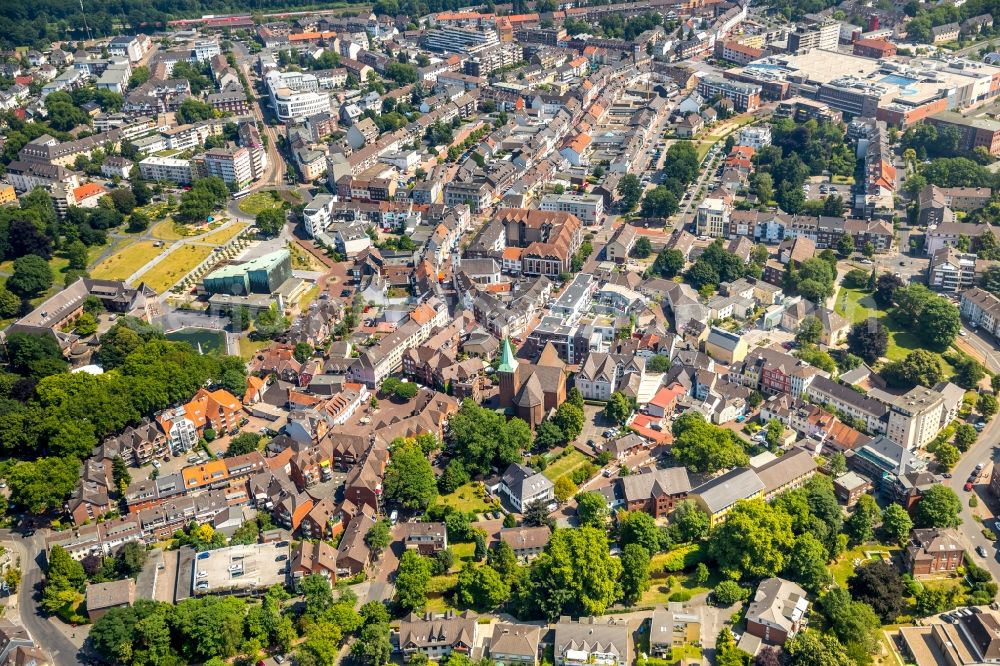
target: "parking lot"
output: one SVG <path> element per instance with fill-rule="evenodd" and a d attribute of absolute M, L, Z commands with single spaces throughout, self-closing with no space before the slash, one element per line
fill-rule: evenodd
<path fill-rule="evenodd" d="M 844 199 L 845 203 L 850 199 L 850 186 L 846 185 L 834 185 L 829 183 L 827 179 L 824 177 L 820 179 L 813 179 L 814 182 L 808 182 L 802 187 L 807 200 L 825 199 L 828 195 L 837 195 Z"/>
<path fill-rule="evenodd" d="M 246 591 L 265 588 L 285 582 L 290 555 L 288 542 L 271 543 L 234 546 L 200 553 L 194 559 L 195 576 L 192 594 L 202 594 L 223 590 L 234 591 Z"/>

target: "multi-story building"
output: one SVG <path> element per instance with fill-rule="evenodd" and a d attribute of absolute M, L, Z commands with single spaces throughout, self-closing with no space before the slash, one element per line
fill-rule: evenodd
<path fill-rule="evenodd" d="M 709 197 L 703 200 L 698 206 L 695 221 L 698 236 L 721 237 L 728 237 L 729 217 L 729 207 L 723 199 Z"/>
<path fill-rule="evenodd" d="M 725 521 L 728 514 L 736 505 L 738 501 L 758 498 L 763 496 L 765 488 L 764 484 L 753 469 L 747 468 L 736 468 L 724 474 L 706 482 L 691 491 L 691 496 L 701 509 L 709 515 L 712 527 Z"/>
<path fill-rule="evenodd" d="M 575 622 L 568 618 L 563 618 L 555 625 L 554 636 L 554 666 L 582 666 L 596 664 L 603 666 L 628 666 L 633 660 L 633 642 L 627 619 L 610 617 L 587 617 Z"/>
<path fill-rule="evenodd" d="M 193 182 L 191 163 L 187 160 L 174 158 L 153 156 L 146 158 L 139 162 L 140 173 L 144 179 L 155 181 L 167 181 L 179 184 L 189 184 Z"/>
<path fill-rule="evenodd" d="M 996 337 L 1000 337 L 1000 298 L 993 294 L 977 287 L 973 287 L 961 295 L 960 306 L 961 315 L 968 321 L 971 328 L 977 328 Z"/>
<path fill-rule="evenodd" d="M 789 53 L 800 53 L 815 49 L 831 51 L 836 51 L 839 43 L 840 29 L 840 22 L 831 20 L 807 20 L 788 36 L 787 44 Z"/>
<path fill-rule="evenodd" d="M 759 585 L 753 599 L 748 607 L 746 617 L 746 633 L 759 638 L 770 645 L 783 645 L 786 640 L 795 636 L 802 627 L 809 607 L 805 590 L 795 583 L 775 577 L 763 580 Z"/>
<path fill-rule="evenodd" d="M 983 146 L 994 156 L 1000 155 L 1000 121 L 993 120 L 985 117 L 969 117 L 953 111 L 947 111 L 927 117 L 926 122 L 937 127 L 949 127 L 956 128 L 960 133 L 958 149 L 964 151 L 972 151 L 975 147 Z"/>
<path fill-rule="evenodd" d="M 435 51 L 458 53 L 467 52 L 471 49 L 481 48 L 499 43 L 499 39 L 496 31 L 491 29 L 476 30 L 476 29 L 449 26 L 427 31 L 421 38 L 421 43 L 425 48 Z"/>
<path fill-rule="evenodd" d="M 730 100 L 738 112 L 752 112 L 757 110 L 760 106 L 761 87 L 759 85 L 735 81 L 712 75 L 700 77 L 697 87 L 697 92 L 707 99 L 718 97 Z"/>
<path fill-rule="evenodd" d="M 886 430 L 888 410 L 884 403 L 862 394 L 842 384 L 823 376 L 816 376 L 804 392 L 809 399 L 822 404 L 828 404 L 839 411 L 865 423 L 866 429 L 869 433 L 884 433 Z"/>
<path fill-rule="evenodd" d="M 944 402 L 941 394 L 923 386 L 917 386 L 901 396 L 895 396 L 889 404 L 889 412 L 886 435 L 890 440 L 910 450 L 914 450 L 924 445 L 936 437 L 941 428 L 941 414 L 944 407 Z"/>
<path fill-rule="evenodd" d="M 463 204 L 469 205 L 473 213 L 477 213 L 488 207 L 492 201 L 493 192 L 486 180 L 472 180 L 470 181 L 455 181 L 447 183 L 444 188 L 444 203 L 448 206 L 455 206 Z"/>
<path fill-rule="evenodd" d="M 879 59 L 887 59 L 896 55 L 896 45 L 885 39 L 878 39 L 862 38 L 857 40 L 853 44 L 853 54 L 864 57 Z"/>
<path fill-rule="evenodd" d="M 574 215 L 589 226 L 599 224 L 603 221 L 604 207 L 603 197 L 591 194 L 564 194 L 560 195 L 550 194 L 543 197 L 539 205 L 540 210 L 564 212 Z"/>
<path fill-rule="evenodd" d="M 910 541 L 904 552 L 904 560 L 907 568 L 914 577 L 922 577 L 954 573 L 958 567 L 963 566 L 963 559 L 966 552 L 958 533 L 953 528 L 931 528 L 927 529 L 915 529 L 911 532 Z"/>
<path fill-rule="evenodd" d="M 975 286 L 977 255 L 970 253 L 959 252 L 955 247 L 945 247 L 935 252 L 930 262 L 928 272 L 928 285 L 932 288 L 949 292 L 962 292 Z"/>
<path fill-rule="evenodd" d="M 253 169 L 249 150 L 243 146 L 236 148 L 216 148 L 208 150 L 204 153 L 204 165 L 208 176 L 214 176 L 220 178 L 235 191 L 243 190 L 253 182 Z"/>

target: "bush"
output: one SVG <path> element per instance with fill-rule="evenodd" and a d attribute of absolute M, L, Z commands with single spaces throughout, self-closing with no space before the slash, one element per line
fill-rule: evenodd
<path fill-rule="evenodd" d="M 991 542 L 996 540 L 997 538 L 996 534 L 992 530 L 986 529 L 982 529 L 982 533 L 985 538 Z"/>
<path fill-rule="evenodd" d="M 712 596 L 716 604 L 725 607 L 727 607 L 749 598 L 750 590 L 731 580 L 726 580 L 719 583 L 713 592 Z"/>
<path fill-rule="evenodd" d="M 677 572 L 686 570 L 694 567 L 704 560 L 704 555 L 700 544 L 695 543 L 679 547 L 669 552 L 661 567 L 658 571 L 671 572 Z"/>
<path fill-rule="evenodd" d="M 691 591 L 687 590 L 679 590 L 669 595 L 668 601 L 673 602 L 689 602 L 693 595 Z"/>

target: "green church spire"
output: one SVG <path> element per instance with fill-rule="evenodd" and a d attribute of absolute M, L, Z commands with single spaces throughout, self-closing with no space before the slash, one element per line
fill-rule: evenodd
<path fill-rule="evenodd" d="M 498 369 L 499 372 L 513 373 L 516 369 L 517 361 L 509 341 L 509 338 L 504 338 L 500 365 Z"/>

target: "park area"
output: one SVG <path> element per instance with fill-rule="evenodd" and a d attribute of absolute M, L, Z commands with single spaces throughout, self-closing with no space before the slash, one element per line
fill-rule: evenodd
<path fill-rule="evenodd" d="M 239 205 L 240 210 L 249 215 L 256 215 L 266 210 L 270 210 L 281 206 L 281 199 L 276 192 L 255 192 L 243 199 Z"/>
<path fill-rule="evenodd" d="M 142 274 L 137 278 L 136 282 L 142 282 L 159 294 L 164 293 L 176 284 L 202 261 L 210 255 L 214 248 L 202 245 L 189 245 L 185 244 L 170 252 L 164 259 Z"/>
<path fill-rule="evenodd" d="M 166 249 L 161 245 L 157 247 L 155 241 L 142 241 L 133 244 L 103 260 L 91 270 L 91 276 L 98 279 L 119 280 L 125 280 Z"/>
<path fill-rule="evenodd" d="M 871 318 L 879 319 L 889 334 L 888 347 L 885 356 L 890 360 L 901 360 L 910 352 L 924 347 L 919 338 L 913 333 L 901 326 L 890 317 L 886 311 L 879 309 L 871 294 L 863 290 L 841 287 L 836 296 L 835 303 L 835 311 L 843 316 L 853 324 Z"/>

